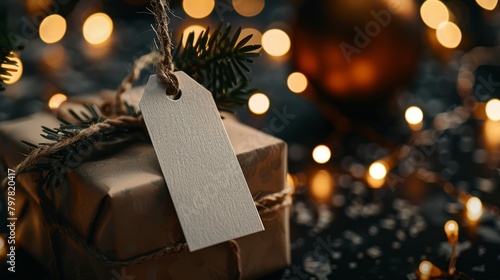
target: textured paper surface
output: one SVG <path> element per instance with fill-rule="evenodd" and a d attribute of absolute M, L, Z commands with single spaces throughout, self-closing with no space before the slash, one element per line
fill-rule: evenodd
<path fill-rule="evenodd" d="M 90 158 L 68 174 L 67 184 L 48 193 L 60 216 L 69 222 L 91 244 L 112 259 L 130 259 L 172 243 L 185 242 L 182 231 L 153 149 L 149 142 L 136 139 L 105 153 L 96 150 L 97 157 Z M 215 276 L 224 279 L 233 279 L 235 274 L 234 259 L 227 244 L 219 244 L 199 251 L 168 255 L 155 261 L 132 266 L 109 268 L 84 252 L 77 244 L 66 242 L 62 233 L 54 242 L 61 248 L 58 257 L 62 264 L 66 279 L 97 279 L 101 280 L 120 279 L 117 275 L 121 275 L 125 279 L 197 279 Z M 253 197 L 278 192 L 284 189 L 286 174 L 286 143 L 238 122 L 229 114 L 223 122 Z M 290 263 L 288 207 L 262 216 L 265 231 L 236 239 L 240 247 L 243 279 L 254 279 L 284 267 Z M 50 269 L 50 249 L 47 245 L 49 231 L 42 221 L 39 207 L 32 193 L 35 188 L 35 182 L 27 180 L 31 176 L 19 176 L 17 200 L 27 201 L 19 206 L 24 218 L 18 220 L 17 243 L 27 251 L 48 269 Z M 0 123 L 0 157 L 8 167 L 19 163 L 30 149 L 19 140 L 35 143 L 47 141 L 40 136 L 41 126 L 57 127 L 60 123 L 52 114 L 43 112 L 21 119 Z M 139 86 L 123 96 L 129 104 L 137 106 L 144 90 Z M 60 108 L 64 111 L 71 108 L 76 111 L 84 110 L 82 105 L 65 101 Z"/>
<path fill-rule="evenodd" d="M 179 219 L 190 250 L 193 251 L 264 230 L 243 174 L 229 140 L 211 93 L 183 72 L 175 72 L 180 84 L 181 96 L 176 100 L 166 97 L 165 88 L 158 80 L 156 74 L 150 77 L 140 104 L 141 111 Z"/>

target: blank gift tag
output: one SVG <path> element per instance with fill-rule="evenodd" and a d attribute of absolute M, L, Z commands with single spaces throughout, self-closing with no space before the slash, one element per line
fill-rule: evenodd
<path fill-rule="evenodd" d="M 211 93 L 183 72 L 175 72 L 180 84 L 181 93 L 177 100 L 173 100 L 166 95 L 165 87 L 161 84 L 156 75 L 150 77 L 140 104 L 143 117 L 179 219 L 190 250 L 193 251 L 226 241 L 264 230 L 264 229 L 240 166 L 234 153 Z"/>

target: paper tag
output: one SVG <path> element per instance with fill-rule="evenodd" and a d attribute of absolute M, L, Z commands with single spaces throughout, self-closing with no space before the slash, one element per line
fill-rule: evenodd
<path fill-rule="evenodd" d="M 165 88 L 158 80 L 156 74 L 150 77 L 140 104 L 143 117 L 179 219 L 190 250 L 193 251 L 226 241 L 264 230 L 264 229 L 240 166 L 235 155 L 215 103 L 210 92 L 183 72 L 175 72 L 180 84 L 181 94 L 179 99 L 173 100 L 166 95 Z"/>

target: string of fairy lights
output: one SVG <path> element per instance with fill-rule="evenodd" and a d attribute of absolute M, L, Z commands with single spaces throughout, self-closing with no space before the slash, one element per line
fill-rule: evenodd
<path fill-rule="evenodd" d="M 420 16 L 428 29 L 428 33 L 442 46 L 449 49 L 456 49 L 462 41 L 462 32 L 459 25 L 455 22 L 456 17 L 443 1 L 436 0 L 425 0 L 420 7 Z M 59 44 L 64 38 L 67 32 L 67 23 L 65 18 L 58 14 L 46 15 L 38 27 L 39 39 L 49 47 L 41 53 L 41 61 L 56 70 L 68 60 L 63 46 Z M 261 31 L 250 27 L 242 29 L 241 38 L 253 34 L 250 44 L 261 44 L 264 52 L 272 59 L 284 59 L 290 50 L 291 42 L 285 28 L 271 28 Z M 81 27 L 83 38 L 90 50 L 102 50 L 113 38 L 113 20 L 102 11 L 87 16 Z M 361 172 L 350 170 L 338 171 L 360 178 L 359 173 L 363 173 L 364 180 L 371 188 L 380 188 L 384 186 L 386 177 L 402 155 L 398 152 L 373 162 L 366 168 L 361 168 Z M 333 177 L 328 171 L 319 170 L 309 180 L 302 174 L 287 174 L 288 184 L 294 187 L 304 184 L 309 185 L 311 195 L 319 201 L 323 201 L 332 194 Z M 182 7 L 185 13 L 194 20 L 204 19 L 213 13 L 216 7 L 216 0 L 182 0 Z M 464 204 L 467 217 L 471 222 L 479 220 L 485 208 L 479 198 L 449 188 L 450 184 L 443 184 L 444 190 L 450 194 L 456 194 Z M 231 0 L 234 11 L 244 17 L 255 17 L 265 9 L 265 0 Z M 417 271 L 423 280 L 456 273 L 454 266 L 455 255 L 453 252 L 449 268 L 444 272 L 428 261 L 421 262 Z M 257 92 L 249 98 L 248 105 L 249 111 L 256 115 L 266 114 L 271 106 L 271 102 L 266 92 Z M 405 119 L 410 129 L 416 133 L 421 132 L 424 124 L 424 113 L 418 106 L 410 106 L 405 111 Z M 303 73 L 293 72 L 288 75 L 286 82 L 288 89 L 295 94 L 301 94 L 309 88 L 308 79 Z M 312 149 L 311 158 L 320 165 L 328 164 L 334 156 L 328 144 L 320 143 Z M 487 120 L 493 122 L 500 122 L 500 100 L 492 98 L 481 107 Z M 17 66 L 9 65 L 2 65 L 3 67 L 13 69 L 12 76 L 2 77 L 6 84 L 14 84 L 23 77 L 23 65 L 20 53 L 14 53 Z M 448 221 L 443 228 L 453 249 L 458 239 L 458 224 L 454 221 Z M 48 108 L 55 109 L 68 99 L 64 93 L 54 92 L 48 100 Z M 206 30 L 204 26 L 193 24 L 183 28 L 184 39 L 187 39 L 187 34 L 194 32 L 195 36 Z M 477 4 L 485 10 L 494 10 L 499 0 L 476 0 Z M 0 238 L 0 260 L 6 251 L 4 238 Z M 52 1 L 42 1 L 38 5 L 49 5 Z M 28 10 L 35 9 L 29 5 L 35 1 L 27 1 Z M 89 51 L 89 53 L 102 53 Z M 274 24 L 269 26 L 281 26 Z"/>

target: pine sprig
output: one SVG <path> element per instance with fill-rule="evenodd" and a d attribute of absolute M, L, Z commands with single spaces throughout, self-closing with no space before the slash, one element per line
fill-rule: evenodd
<path fill-rule="evenodd" d="M 220 109 L 228 109 L 229 106 L 240 105 L 245 105 L 248 99 L 244 97 L 257 90 L 249 87 L 249 79 L 246 74 L 250 72 L 250 68 L 246 65 L 253 63 L 253 58 L 260 56 L 255 51 L 262 47 L 259 45 L 246 45 L 253 36 L 249 35 L 238 41 L 241 34 L 241 28 L 238 28 L 235 33 L 231 35 L 231 26 L 227 25 L 224 29 L 220 23 L 215 30 L 211 33 L 209 27 L 196 38 L 194 32 L 190 33 L 187 38 L 184 47 L 182 44 L 182 37 L 173 54 L 173 61 L 176 69 L 183 71 L 192 77 L 209 90 Z"/>
<path fill-rule="evenodd" d="M 108 142 L 127 137 L 132 130 L 137 130 L 137 126 L 120 124 L 110 124 L 109 128 L 101 130 L 92 137 L 81 139 L 74 141 L 64 149 L 58 151 L 45 156 L 40 160 L 25 170 L 20 170 L 20 173 L 31 172 L 45 172 L 42 180 L 39 184 L 58 187 L 62 183 L 66 176 L 66 172 L 71 169 L 76 168 L 80 163 L 84 161 L 85 157 L 90 155 L 94 146 L 100 143 Z M 77 112 L 73 110 L 67 111 L 79 122 L 73 125 L 68 119 L 58 119 L 62 122 L 58 128 L 50 128 L 43 126 L 41 136 L 49 142 L 35 144 L 25 141 L 21 141 L 25 144 L 34 149 L 38 149 L 47 146 L 52 146 L 59 142 L 74 138 L 78 134 L 94 125 L 105 122 L 106 118 L 100 115 L 93 105 L 85 105 L 84 110 Z M 140 112 L 136 111 L 134 107 L 127 104 L 126 116 L 137 118 L 140 116 Z"/>
<path fill-rule="evenodd" d="M 0 47 L 0 91 L 2 91 L 5 89 L 2 84 L 2 82 L 4 82 L 5 77 L 11 76 L 10 70 L 4 67 L 4 65 L 11 64 L 12 64 L 16 65 L 17 64 L 13 61 L 9 59 L 11 57 L 10 50 L 7 49 L 1 46 Z"/>
<path fill-rule="evenodd" d="M 8 5 L 3 2 L 0 6 L 0 91 L 3 91 L 5 89 L 2 84 L 5 78 L 13 75 L 9 72 L 17 71 L 4 67 L 4 65 L 12 65 L 16 66 L 18 64 L 14 61 L 10 59 L 14 57 L 11 51 L 17 50 L 21 50 L 24 46 L 14 46 L 11 42 L 8 37 L 9 32 L 8 27 L 8 23 L 7 19 L 8 13 Z"/>

